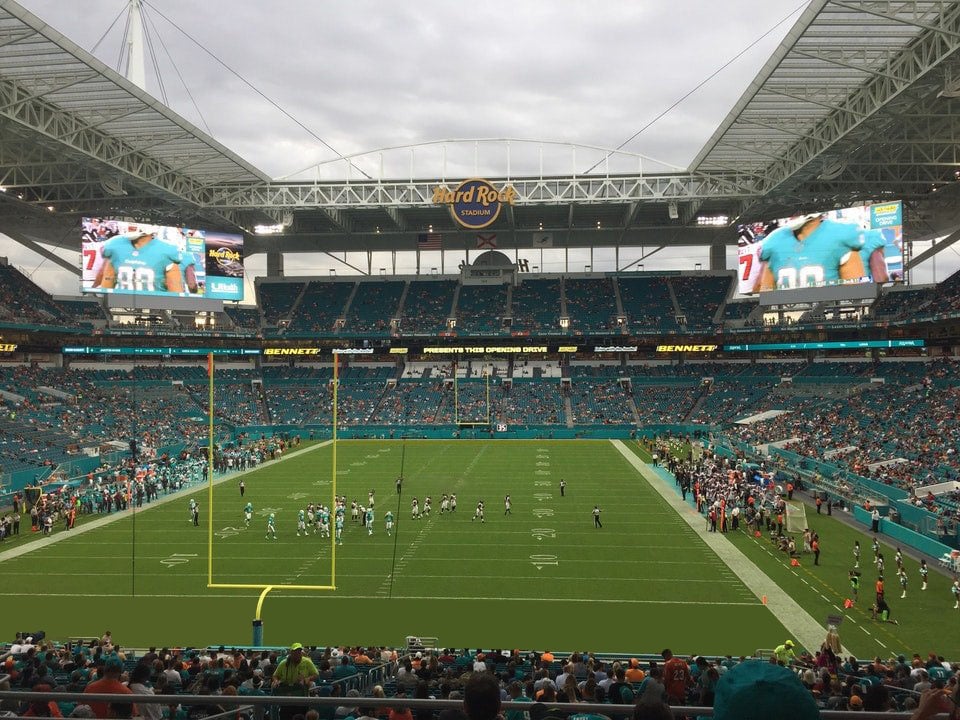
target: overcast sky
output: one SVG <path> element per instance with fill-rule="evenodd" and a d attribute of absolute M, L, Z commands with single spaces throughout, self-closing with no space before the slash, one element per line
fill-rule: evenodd
<path fill-rule="evenodd" d="M 173 109 L 272 177 L 342 177 L 346 167 L 337 154 L 354 154 L 386 147 L 460 138 L 514 138 L 617 147 L 732 59 L 733 63 L 623 148 L 679 168 L 687 167 L 808 4 L 799 0 L 634 0 L 486 2 L 476 6 L 431 0 L 403 3 L 367 0 L 336 2 L 221 0 L 145 0 L 146 22 L 168 102 Z M 20 0 L 25 7 L 116 70 L 125 21 L 125 0 Z M 474 172 L 474 145 L 447 145 L 445 167 L 440 145 L 414 151 L 414 173 L 426 177 L 461 177 Z M 0 251 L 57 292 L 76 292 L 77 280 L 6 241 Z M 584 172 L 600 155 L 549 145 L 542 150 L 544 172 Z M 511 144 L 511 172 L 515 175 L 539 173 L 541 145 Z M 506 151 L 502 145 L 482 145 L 477 163 L 479 173 L 502 174 Z M 385 152 L 382 160 L 386 176 L 404 177 L 410 173 L 411 151 Z M 699 250 L 680 250 L 662 261 L 692 267 Z M 373 176 L 381 171 L 379 154 L 358 158 L 357 165 Z M 329 265 L 320 257 L 299 263 L 303 272 L 325 274 Z M 635 171 L 637 159 L 625 156 L 612 160 L 611 171 Z M 162 98 L 158 79 L 148 56 L 147 91 Z M 246 85 L 244 79 L 297 120 L 303 128 Z M 261 258 L 251 258 L 249 270 L 262 274 Z M 647 170 L 665 167 L 645 160 Z"/>

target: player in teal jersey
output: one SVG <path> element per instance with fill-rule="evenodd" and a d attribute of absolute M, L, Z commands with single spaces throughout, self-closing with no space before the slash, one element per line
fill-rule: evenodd
<path fill-rule="evenodd" d="M 394 524 L 394 517 L 392 511 L 387 511 L 385 514 L 385 519 L 386 531 L 388 536 L 392 535 Z"/>
<path fill-rule="evenodd" d="M 841 222 L 815 215 L 802 218 L 799 222 L 776 229 L 765 240 L 758 256 L 763 265 L 757 281 L 757 290 L 775 289 L 789 289 L 839 283 L 844 280 L 856 280 L 869 275 L 874 282 L 887 282 L 888 278 L 884 256 L 885 241 L 881 230 L 864 230 L 858 224 Z M 869 258 L 869 273 L 864 269 L 863 256 Z"/>
<path fill-rule="evenodd" d="M 274 513 L 270 513 L 268 517 L 267 524 L 267 534 L 265 535 L 265 539 L 271 538 L 275 540 L 276 538 L 275 521 L 275 517 Z"/>
<path fill-rule="evenodd" d="M 321 537 L 328 538 L 330 537 L 330 515 L 325 507 L 320 509 L 319 518 L 319 528 Z"/>
<path fill-rule="evenodd" d="M 105 244 L 102 253 L 104 259 L 101 286 L 106 289 L 116 289 L 131 292 L 150 292 L 163 291 L 177 293 L 184 293 L 184 281 L 181 269 L 183 258 L 181 251 L 172 245 L 157 239 L 153 232 L 139 231 L 116 236 Z"/>
<path fill-rule="evenodd" d="M 368 507 L 365 514 L 365 524 L 367 528 L 368 532 L 368 536 L 372 536 L 373 532 L 374 512 L 372 507 Z"/>
<path fill-rule="evenodd" d="M 340 513 L 342 514 L 337 514 L 335 521 L 335 537 L 337 545 L 342 545 L 342 534 L 344 522 L 344 514 Z"/>
<path fill-rule="evenodd" d="M 297 534 L 298 537 L 301 536 L 301 530 L 305 537 L 307 534 L 306 522 L 305 515 L 305 511 L 302 509 L 298 511 Z"/>
<path fill-rule="evenodd" d="M 251 521 L 253 512 L 253 508 L 252 503 L 248 502 L 244 509 L 244 515 L 245 527 L 249 528 Z"/>

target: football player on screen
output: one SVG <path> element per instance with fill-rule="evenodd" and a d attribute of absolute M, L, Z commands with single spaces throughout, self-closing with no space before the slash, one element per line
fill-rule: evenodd
<path fill-rule="evenodd" d="M 888 282 L 888 274 L 884 256 L 885 240 L 880 230 L 865 230 L 857 224 L 831 220 L 820 214 L 803 216 L 767 236 L 758 257 L 762 264 L 755 290 L 788 289 L 834 284 L 847 280 L 858 280 L 867 277 L 878 283 Z M 863 255 L 868 258 L 869 274 L 864 267 Z"/>
<path fill-rule="evenodd" d="M 131 292 L 148 292 L 163 291 L 177 293 L 184 293 L 184 279 L 181 269 L 183 254 L 179 249 L 168 243 L 158 240 L 153 229 L 131 231 L 117 236 L 106 243 L 102 252 L 104 260 L 100 287 L 107 289 L 116 289 Z"/>

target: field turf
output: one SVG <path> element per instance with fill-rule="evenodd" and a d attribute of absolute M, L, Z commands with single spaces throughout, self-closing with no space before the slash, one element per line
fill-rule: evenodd
<path fill-rule="evenodd" d="M 668 645 L 680 653 L 749 653 L 781 643 L 786 634 L 780 623 L 607 441 L 399 441 L 338 442 L 336 492 L 364 503 L 371 488 L 376 494 L 374 535 L 347 519 L 343 546 L 336 547 L 336 574 L 332 575 L 332 543 L 313 535 L 296 537 L 296 511 L 310 502 L 330 504 L 333 493 L 332 446 L 316 447 L 244 475 L 247 495 L 240 497 L 236 478 L 215 485 L 211 526 L 207 487 L 2 563 L 4 612 L 0 632 L 45 629 L 50 637 L 97 635 L 110 628 L 123 644 L 249 644 L 259 589 L 208 588 L 208 531 L 213 528 L 213 584 L 276 586 L 262 603 L 266 645 L 280 645 L 294 640 L 316 644 L 399 644 L 407 634 L 437 636 L 442 644 L 657 652 Z M 765 572 L 789 589 L 818 619 L 831 606 L 807 591 L 800 578 L 750 537 L 731 537 Z M 824 527 L 824 580 L 834 584 L 845 575 L 848 527 Z M 410 519 L 410 499 L 433 497 L 432 516 L 416 521 Z M 932 577 L 926 612 L 939 611 L 946 579 Z M 841 631 L 844 642 L 857 652 L 866 652 L 872 637 Z M 891 602 L 904 627 L 888 626 L 896 638 L 908 627 L 906 603 Z M 457 513 L 439 514 L 443 492 L 458 494 Z M 191 524 L 187 503 L 192 496 L 201 503 L 200 528 Z M 265 540 L 266 515 L 275 513 L 278 540 Z M 396 516 L 395 536 L 387 536 L 382 515 L 390 507 Z M 248 499 L 256 509 L 251 527 L 245 529 L 241 511 Z M 283 585 L 334 585 L 336 590 L 288 590 Z M 486 522 L 471 520 L 478 499 L 486 503 Z M 593 505 L 600 504 L 603 529 L 593 528 Z M 399 498 L 394 485 L 402 466 L 405 481 Z M 919 646 L 926 638 L 911 626 L 909 636 Z M 512 514 L 504 516 L 504 495 L 512 496 Z M 891 651 L 909 648 L 906 641 L 889 642 Z M 835 544 L 844 549 L 844 562 L 830 550 Z M 558 492 L 561 477 L 567 481 L 565 498 Z M 952 641 L 939 634 L 938 651 Z M 888 580 L 888 597 L 899 593 Z M 865 577 L 862 597 L 873 582 Z"/>

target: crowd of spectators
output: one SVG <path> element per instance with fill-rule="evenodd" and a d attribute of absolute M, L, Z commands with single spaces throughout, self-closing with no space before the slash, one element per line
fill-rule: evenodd
<path fill-rule="evenodd" d="M 228 648 L 189 649 L 152 647 L 141 654 L 122 649 L 107 632 L 101 639 L 77 645 L 60 645 L 19 635 L 0 656 L 9 675 L 4 686 L 40 692 L 104 693 L 117 696 L 111 703 L 72 701 L 5 701 L 2 709 L 27 716 L 115 718 L 137 716 L 155 720 L 195 720 L 236 706 L 224 697 L 302 696 L 302 704 L 276 706 L 279 718 L 404 720 L 512 720 L 549 717 L 576 720 L 606 717 L 586 704 L 626 707 L 635 720 L 672 718 L 672 706 L 713 708 L 714 718 L 750 720 L 773 717 L 814 720 L 821 710 L 913 711 L 912 719 L 921 720 L 942 707 L 949 710 L 948 696 L 956 696 L 957 669 L 935 654 L 864 661 L 840 655 L 839 636 L 832 628 L 819 649 L 795 652 L 792 640 L 780 644 L 769 659 L 675 655 L 670 649 L 643 658 L 577 652 L 559 658 L 550 652 L 449 649 L 398 652 L 388 647 L 305 647 L 296 642 L 286 651 Z M 403 700 L 462 700 L 462 709 L 403 708 Z M 270 705 L 242 706 L 237 715 L 245 720 L 262 720 Z M 163 695 L 162 703 L 137 702 L 137 696 Z M 334 698 L 328 703 L 312 702 L 310 698 Z M 200 704 L 184 696 L 204 696 Z M 502 709 L 505 702 L 521 704 Z"/>

